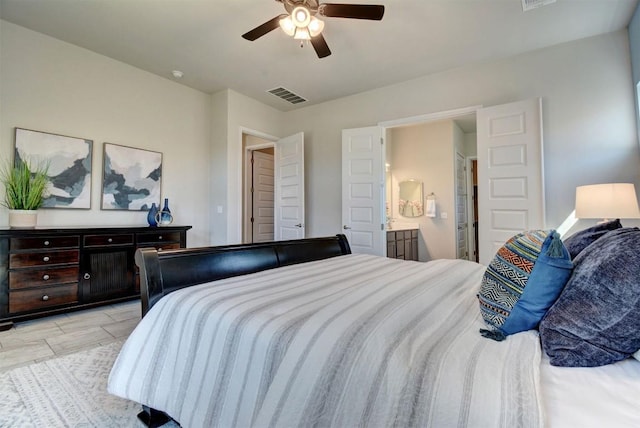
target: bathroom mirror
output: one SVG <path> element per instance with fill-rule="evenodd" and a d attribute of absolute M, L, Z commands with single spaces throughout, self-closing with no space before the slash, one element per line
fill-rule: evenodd
<path fill-rule="evenodd" d="M 404 217 L 418 217 L 424 215 L 424 206 L 423 185 L 422 181 L 410 179 L 410 180 L 399 182 L 399 214 Z"/>

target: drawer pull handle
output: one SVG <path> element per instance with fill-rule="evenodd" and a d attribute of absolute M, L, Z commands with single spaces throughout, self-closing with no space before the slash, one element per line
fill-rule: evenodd
<path fill-rule="evenodd" d="M 108 241 L 110 243 L 114 242 L 113 241 L 113 239 L 112 238 L 108 238 L 107 242 Z"/>
<path fill-rule="evenodd" d="M 85 280 L 89 280 L 91 277 L 89 273 L 85 273 L 83 277 Z"/>
<path fill-rule="evenodd" d="M 45 280 L 45 281 L 50 279 L 50 276 L 48 274 L 44 274 L 46 275 L 43 275 L 43 280 Z"/>
<path fill-rule="evenodd" d="M 48 241 L 44 241 L 44 245 L 47 246 L 51 245 L 49 244 L 51 243 L 47 240 Z"/>
<path fill-rule="evenodd" d="M 44 262 L 48 262 L 50 261 L 50 257 L 48 256 L 44 256 L 43 259 Z"/>
<path fill-rule="evenodd" d="M 47 301 L 49 300 L 49 296 L 48 295 L 44 295 L 43 297 L 42 295 L 42 299 L 43 301 Z"/>

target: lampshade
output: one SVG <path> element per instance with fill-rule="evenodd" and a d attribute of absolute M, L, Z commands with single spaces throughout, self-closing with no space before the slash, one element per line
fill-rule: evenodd
<path fill-rule="evenodd" d="M 596 218 L 601 219 L 636 218 L 640 218 L 640 213 L 634 184 L 630 183 L 610 183 L 604 184 L 581 186 L 576 188 L 576 197 L 575 214 L 576 218 Z"/>
<path fill-rule="evenodd" d="M 290 36 L 294 36 L 296 28 L 297 28 L 293 22 L 290 16 L 286 16 L 286 17 L 280 20 L 279 24 L 281 28 L 286 34 Z"/>
<path fill-rule="evenodd" d="M 311 13 L 305 6 L 299 6 L 294 8 L 291 14 L 291 18 L 295 26 L 300 28 L 304 28 L 308 26 L 311 20 Z"/>
<path fill-rule="evenodd" d="M 308 24 L 308 29 L 311 37 L 315 37 L 320 34 L 323 30 L 324 26 L 324 22 L 322 20 L 315 18 L 317 17 L 312 17 L 309 26 Z"/>
<path fill-rule="evenodd" d="M 312 16 L 310 11 L 305 6 L 295 7 L 290 15 L 280 19 L 279 24 L 282 30 L 288 35 L 293 37 L 298 40 L 308 40 L 319 35 L 322 31 L 324 27 L 324 22 L 314 16 Z"/>
<path fill-rule="evenodd" d="M 295 32 L 294 39 L 299 40 L 310 40 L 311 37 L 307 28 L 296 28 Z"/>

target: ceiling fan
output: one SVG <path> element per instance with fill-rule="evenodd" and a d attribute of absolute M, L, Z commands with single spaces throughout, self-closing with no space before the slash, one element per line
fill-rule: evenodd
<path fill-rule="evenodd" d="M 319 17 L 333 17 L 372 20 L 381 20 L 384 14 L 384 6 L 378 5 L 321 3 L 317 0 L 275 0 L 282 3 L 287 13 L 279 15 L 242 35 L 246 40 L 253 41 L 279 27 L 287 34 L 301 41 L 301 47 L 305 40 L 309 40 L 319 58 L 329 56 L 331 52 L 322 34 L 324 23 Z"/>

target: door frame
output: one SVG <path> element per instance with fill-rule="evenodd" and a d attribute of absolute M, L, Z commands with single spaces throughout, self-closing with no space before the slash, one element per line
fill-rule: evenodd
<path fill-rule="evenodd" d="M 232 165 L 236 167 L 234 188 L 241 194 L 234 194 L 228 188 L 227 195 L 227 202 L 228 206 L 227 213 L 227 244 L 242 243 L 243 239 L 243 207 L 244 203 L 243 174 L 245 158 L 243 143 L 243 135 L 249 135 L 275 143 L 279 138 L 256 130 L 240 126 L 238 130 L 239 151 L 236 151 L 236 161 L 232 162 L 228 162 L 228 168 Z M 228 152 L 228 160 L 232 157 L 231 151 Z M 228 178 L 233 175 L 228 171 Z M 259 147 L 257 145 L 251 147 Z"/>
<path fill-rule="evenodd" d="M 467 211 L 468 223 L 472 226 L 467 228 L 469 260 L 473 261 L 477 261 L 478 255 L 476 252 L 476 244 L 474 219 L 475 217 L 475 208 L 473 198 L 474 197 L 473 190 L 473 176 L 472 169 L 474 159 L 477 163 L 478 156 L 466 156 L 467 178 Z"/>
<path fill-rule="evenodd" d="M 384 128 L 390 128 L 414 125 L 425 123 L 438 121 L 446 119 L 453 119 L 473 113 L 476 113 L 479 109 L 483 108 L 483 105 L 475 105 L 461 108 L 437 112 L 397 119 L 379 122 L 378 125 Z"/>

